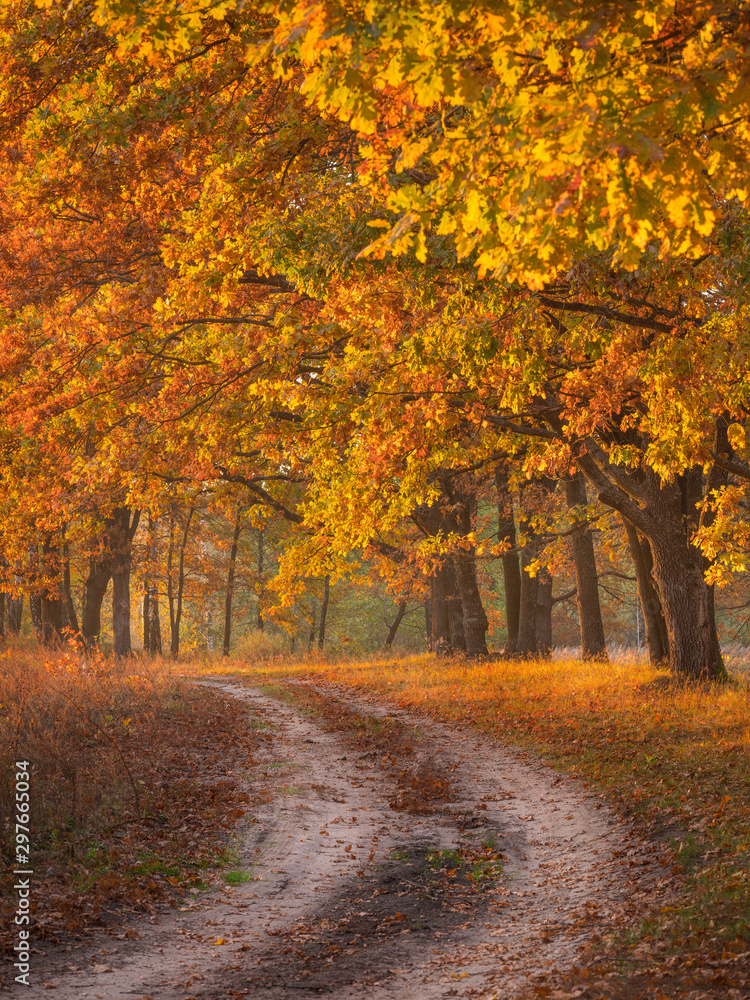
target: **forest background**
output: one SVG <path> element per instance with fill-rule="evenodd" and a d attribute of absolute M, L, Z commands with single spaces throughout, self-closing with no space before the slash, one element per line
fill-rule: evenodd
<path fill-rule="evenodd" d="M 6 625 L 18 631 L 21 600 L 28 596 L 33 628 L 46 643 L 58 643 L 67 630 L 89 647 L 101 641 L 104 594 L 112 587 L 112 647 L 117 655 L 130 653 L 134 571 L 146 649 L 179 648 L 180 627 L 209 648 L 229 647 L 233 606 L 246 632 L 262 626 L 299 644 L 385 644 L 397 634 L 442 653 L 548 655 L 553 643 L 580 644 L 584 656 L 605 656 L 606 640 L 647 645 L 652 659 L 687 677 L 724 678 L 716 606 L 724 641 L 744 637 L 748 540 L 747 351 L 748 13 L 742 4 L 648 4 L 617 12 L 596 4 L 310 4 L 98 2 L 59 6 L 41 1 L 3 5 L 0 215 L 3 469 L 0 496 Z"/>

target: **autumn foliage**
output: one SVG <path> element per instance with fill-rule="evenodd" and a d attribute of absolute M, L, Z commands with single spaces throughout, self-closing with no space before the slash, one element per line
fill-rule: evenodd
<path fill-rule="evenodd" d="M 291 529 L 275 584 L 279 607 L 290 606 L 309 578 L 335 585 L 363 565 L 386 580 L 398 606 L 407 598 L 427 603 L 430 646 L 486 655 L 488 626 L 481 561 L 504 559 L 508 654 L 548 652 L 554 539 L 575 536 L 576 590 L 584 655 L 605 656 L 590 524 L 613 511 L 630 546 L 651 655 L 689 678 L 726 676 L 715 624 L 715 587 L 734 583 L 747 568 L 747 376 L 748 14 L 741 3 L 642 3 L 620 8 L 550 3 L 256 3 L 75 2 L 64 6 L 41 2 L 5 4 L 0 25 L 0 216 L 3 475 L 0 479 L 1 538 L 8 594 L 39 594 L 49 636 L 68 625 L 95 643 L 102 596 L 112 578 L 116 653 L 128 653 L 131 551 L 142 511 L 162 534 L 208 490 L 219 510 L 247 509 Z M 71 548 L 88 562 L 85 626 L 67 613 L 66 554 Z M 496 537 L 478 535 L 479 518 L 500 501 L 507 527 Z"/>

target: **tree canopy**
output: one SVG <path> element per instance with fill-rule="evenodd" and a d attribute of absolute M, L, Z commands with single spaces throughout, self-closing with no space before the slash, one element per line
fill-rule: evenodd
<path fill-rule="evenodd" d="M 509 542 L 477 538 L 477 505 L 498 470 L 512 468 L 516 483 L 586 476 L 590 490 L 648 544 L 674 668 L 692 676 L 722 674 L 710 587 L 747 568 L 748 269 L 749 13 L 742 4 L 479 3 L 267 3 L 98 0 L 68 4 L 14 2 L 5 6 L 0 25 L 0 237 L 4 467 L 0 485 L 5 563 L 15 567 L 37 535 L 55 536 L 74 523 L 87 538 L 117 509 L 169 510 L 175 496 L 216 482 L 298 527 L 279 578 L 290 594 L 305 575 L 347 575 L 355 558 L 377 559 L 397 590 L 453 561 L 465 610 L 476 598 L 476 560 L 507 553 Z"/>

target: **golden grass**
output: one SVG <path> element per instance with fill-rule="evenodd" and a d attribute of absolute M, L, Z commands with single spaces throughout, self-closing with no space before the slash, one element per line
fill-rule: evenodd
<path fill-rule="evenodd" d="M 247 729 L 247 707 L 182 683 L 168 661 L 133 658 L 118 661 L 70 649 L 54 652 L 35 646 L 18 644 L 0 654 L 0 851 L 6 866 L 0 881 L 0 949 L 12 947 L 14 787 L 15 760 L 30 762 L 30 805 L 31 866 L 34 871 L 32 914 L 36 935 L 54 940 L 62 933 L 80 933 L 123 909 L 147 911 L 202 882 L 223 859 L 230 831 L 248 807 L 244 775 L 251 766 L 255 735 Z"/>
<path fill-rule="evenodd" d="M 177 694 L 180 684 L 165 666 L 136 660 L 122 661 L 105 660 L 100 654 L 86 657 L 73 648 L 54 652 L 32 645 L 15 645 L 0 653 L 0 814 L 6 822 L 12 813 L 12 764 L 21 759 L 32 761 L 31 818 L 37 847 L 96 820 L 99 813 L 115 813 L 120 807 L 140 810 L 139 779 L 130 765 L 130 748 L 135 738 L 142 742 L 155 724 L 155 707 Z"/>

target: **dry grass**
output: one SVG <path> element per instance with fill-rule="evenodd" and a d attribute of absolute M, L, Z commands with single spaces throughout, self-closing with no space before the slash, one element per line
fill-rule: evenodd
<path fill-rule="evenodd" d="M 54 939 L 114 921 L 121 910 L 147 910 L 204 883 L 212 869 L 224 862 L 225 848 L 237 820 L 245 813 L 255 740 L 243 706 L 185 684 L 164 661 L 106 660 L 99 655 L 85 658 L 76 650 L 54 653 L 32 646 L 6 649 L 0 660 L 0 829 L 3 866 L 0 945 L 11 946 L 9 915 L 16 903 L 11 884 L 14 761 L 30 761 L 31 865 L 35 871 L 32 913 L 36 935 Z"/>

